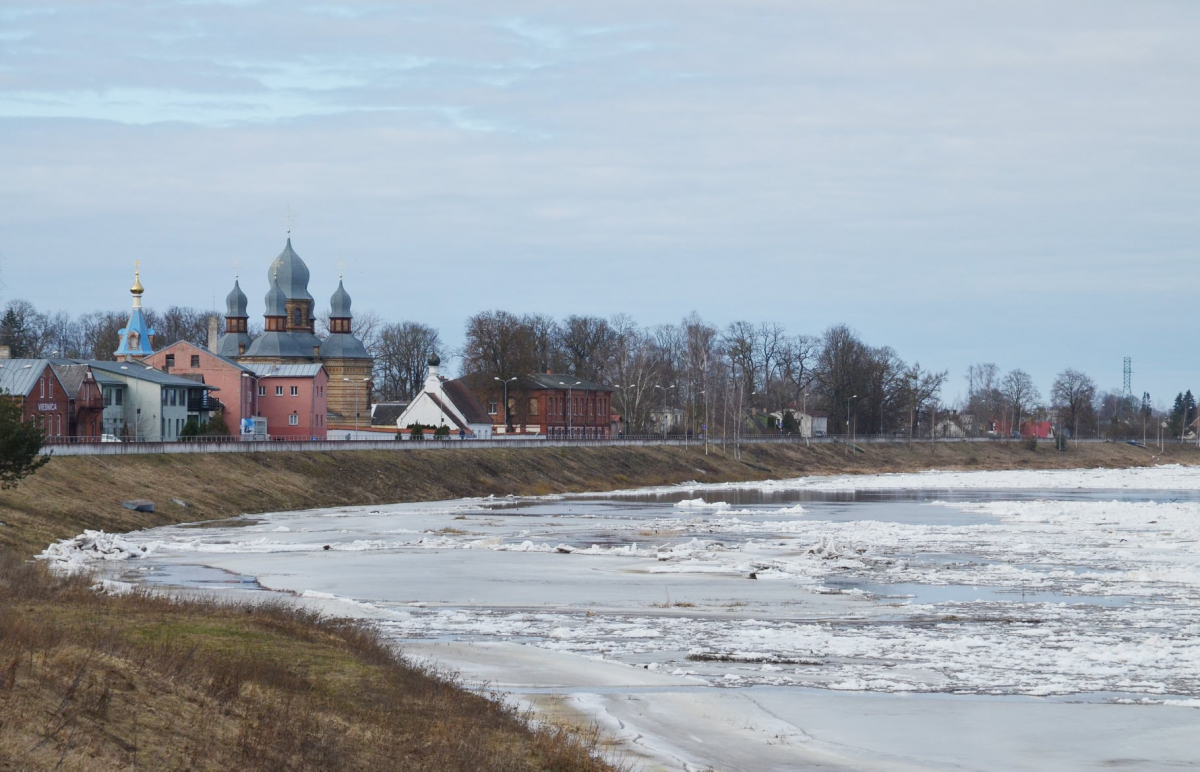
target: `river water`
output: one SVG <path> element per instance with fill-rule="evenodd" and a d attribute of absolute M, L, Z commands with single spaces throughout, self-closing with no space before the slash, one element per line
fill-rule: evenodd
<path fill-rule="evenodd" d="M 616 740 L 616 751 L 650 768 L 1053 769 L 1113 766 L 1148 768 L 1200 761 L 1200 470 L 1161 466 L 1150 470 L 887 475 L 668 488 L 568 497 L 483 499 L 259 515 L 198 527 L 167 527 L 127 535 L 105 564 L 111 588 L 142 584 L 243 598 L 283 592 L 331 613 L 369 618 L 408 652 L 517 698 L 547 714 L 596 721 Z M 47 553 L 64 565 L 82 560 L 79 540 Z"/>

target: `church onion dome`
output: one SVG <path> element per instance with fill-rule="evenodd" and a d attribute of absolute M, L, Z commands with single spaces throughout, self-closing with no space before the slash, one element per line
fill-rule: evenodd
<path fill-rule="evenodd" d="M 230 318 L 247 318 L 248 298 L 241 289 L 237 279 L 232 290 L 227 297 L 227 311 L 226 316 Z"/>
<path fill-rule="evenodd" d="M 136 296 L 140 296 L 144 294 L 144 289 L 140 281 L 140 268 L 135 270 L 135 280 L 130 290 L 132 295 Z"/>
<path fill-rule="evenodd" d="M 435 351 L 429 357 L 428 361 L 428 365 L 432 367 L 436 367 L 440 365 L 440 358 Z"/>
<path fill-rule="evenodd" d="M 351 298 L 345 290 L 342 281 L 339 279 L 339 284 L 337 289 L 331 299 L 331 318 L 351 318 Z"/>
<path fill-rule="evenodd" d="M 265 316 L 272 317 L 287 317 L 286 302 L 288 298 L 283 290 L 277 277 L 273 276 L 270 288 L 265 297 Z"/>
<path fill-rule="evenodd" d="M 294 251 L 289 237 L 285 248 L 273 262 L 269 270 L 269 277 L 277 280 L 287 300 L 304 300 L 313 301 L 313 297 L 308 293 L 308 285 L 310 278 L 310 272 L 306 265 Z"/>

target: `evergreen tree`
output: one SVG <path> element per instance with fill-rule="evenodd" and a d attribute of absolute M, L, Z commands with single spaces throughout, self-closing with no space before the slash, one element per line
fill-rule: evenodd
<path fill-rule="evenodd" d="M 1148 392 L 1144 392 L 1142 397 L 1141 412 L 1144 418 L 1148 418 L 1152 416 L 1152 408 L 1150 396 Z"/>
<path fill-rule="evenodd" d="M 23 420 L 23 406 L 20 401 L 7 395 L 0 394 L 0 489 L 13 489 L 21 480 L 35 472 L 49 461 L 50 456 L 41 456 L 39 452 L 44 442 L 44 435 L 40 427 L 31 421 L 27 422 Z"/>
<path fill-rule="evenodd" d="M 10 306 L 0 320 L 0 343 L 10 346 L 10 354 L 13 359 L 25 358 L 28 353 L 26 349 L 27 330 L 24 319 Z"/>
<path fill-rule="evenodd" d="M 207 423 L 203 433 L 207 436 L 230 436 L 230 430 L 222 413 L 215 413 Z"/>

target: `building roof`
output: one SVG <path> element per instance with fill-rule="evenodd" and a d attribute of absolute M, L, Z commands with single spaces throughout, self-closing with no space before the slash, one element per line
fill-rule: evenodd
<path fill-rule="evenodd" d="M 0 361 L 0 390 L 9 395 L 25 397 L 29 395 L 40 377 L 50 363 L 47 359 L 8 359 Z"/>
<path fill-rule="evenodd" d="M 351 298 L 345 290 L 341 279 L 339 277 L 339 284 L 331 299 L 331 318 L 351 318 Z"/>
<path fill-rule="evenodd" d="M 270 331 L 262 334 L 255 338 L 242 356 L 252 357 L 293 358 L 313 359 L 315 350 L 320 348 L 322 341 L 313 334 L 308 332 L 290 332 Z"/>
<path fill-rule="evenodd" d="M 272 281 L 277 277 L 280 286 L 288 300 L 304 300 L 313 301 L 313 297 L 308 293 L 308 285 L 310 278 L 309 270 L 304 262 L 294 251 L 289 236 L 284 249 L 272 263 L 270 267 L 268 276 Z"/>
<path fill-rule="evenodd" d="M 409 404 L 408 402 L 387 402 L 374 404 L 371 419 L 371 426 L 388 426 L 395 427 L 399 418 Z"/>
<path fill-rule="evenodd" d="M 226 316 L 233 318 L 245 318 L 249 315 L 247 314 L 248 298 L 241 289 L 238 281 L 235 277 L 235 284 L 226 299 L 227 303 L 227 311 Z"/>
<path fill-rule="evenodd" d="M 492 424 L 492 417 L 487 413 L 474 394 L 461 379 L 442 381 L 443 392 L 469 424 Z"/>
<path fill-rule="evenodd" d="M 138 362 L 114 362 L 98 360 L 74 360 L 79 364 L 86 364 L 91 367 L 93 373 L 106 372 L 118 377 L 127 377 L 171 387 L 195 388 L 199 387 L 212 391 L 214 387 L 202 384 L 176 376 Z"/>
<path fill-rule="evenodd" d="M 63 364 L 51 363 L 51 366 L 67 394 L 73 398 L 78 394 L 89 371 L 88 365 L 78 364 Z"/>
<path fill-rule="evenodd" d="M 264 364 L 254 365 L 258 368 L 255 372 L 260 379 L 275 377 L 314 377 L 319 374 L 324 366 L 318 363 L 310 364 Z"/>
<path fill-rule="evenodd" d="M 371 359 L 371 356 L 361 341 L 353 335 L 341 333 L 331 334 L 320 345 L 319 354 L 320 358 L 337 359 Z"/>
<path fill-rule="evenodd" d="M 523 376 L 518 383 L 525 390 L 562 389 L 569 387 L 574 390 L 589 391 L 612 392 L 612 388 L 570 375 L 547 373 Z"/>
<path fill-rule="evenodd" d="M 221 335 L 218 339 L 217 348 L 217 352 L 210 352 L 225 359 L 232 357 L 241 356 L 243 351 L 248 350 L 251 346 L 254 340 L 248 333 L 242 332 L 236 333 L 228 333 Z M 245 349 L 240 348 L 244 343 Z"/>

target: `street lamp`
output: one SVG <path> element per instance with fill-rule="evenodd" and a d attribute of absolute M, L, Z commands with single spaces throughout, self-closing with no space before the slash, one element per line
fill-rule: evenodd
<path fill-rule="evenodd" d="M 504 390 L 504 410 L 505 432 L 506 435 L 510 433 L 511 429 L 511 425 L 509 417 L 509 410 L 507 396 L 507 388 L 509 383 L 518 379 L 518 376 L 514 376 L 508 379 L 502 379 L 497 376 L 493 379 L 502 382 Z"/>
<path fill-rule="evenodd" d="M 663 393 L 663 411 L 662 416 L 664 441 L 666 441 L 667 435 L 667 397 L 668 389 L 674 387 L 674 384 L 668 384 L 665 386 L 656 384 L 653 388 L 661 389 Z"/>
<path fill-rule="evenodd" d="M 851 401 L 857 398 L 859 395 L 851 395 L 847 400 L 847 413 L 845 433 L 848 438 L 850 437 L 850 409 Z"/>
<path fill-rule="evenodd" d="M 707 389 L 701 389 L 696 392 L 704 395 L 705 411 L 705 422 L 702 428 L 703 430 L 705 445 L 705 455 L 708 455 L 709 450 L 708 443 L 708 429 L 709 417 L 707 393 Z"/>
<path fill-rule="evenodd" d="M 571 439 L 572 435 L 573 413 L 573 408 L 571 392 L 574 386 L 579 386 L 582 382 L 578 381 L 569 385 L 564 382 L 559 382 L 559 386 L 566 386 L 568 391 L 567 411 L 568 419 L 568 433 L 567 438 Z"/>

